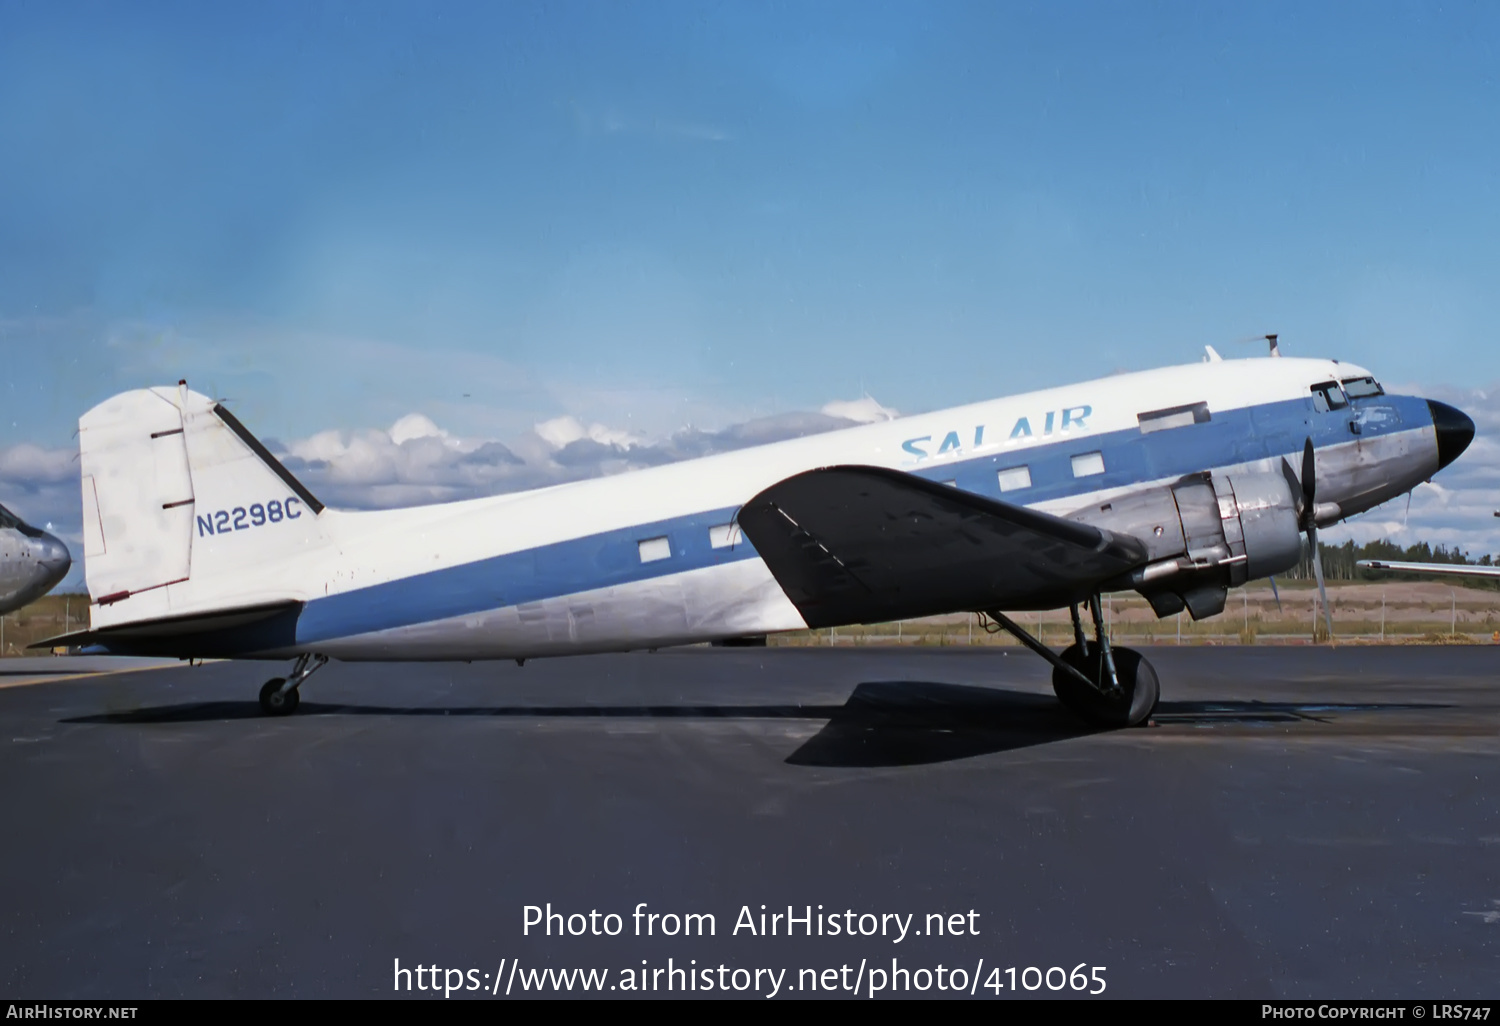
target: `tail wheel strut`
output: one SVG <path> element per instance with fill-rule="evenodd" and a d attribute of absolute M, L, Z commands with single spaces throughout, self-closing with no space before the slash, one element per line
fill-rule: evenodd
<path fill-rule="evenodd" d="M 308 677 L 328 663 L 328 657 L 320 654 L 306 653 L 298 656 L 288 677 L 276 677 L 269 680 L 260 688 L 259 701 L 263 713 L 274 716 L 288 715 L 296 710 L 300 701 L 300 686 Z"/>

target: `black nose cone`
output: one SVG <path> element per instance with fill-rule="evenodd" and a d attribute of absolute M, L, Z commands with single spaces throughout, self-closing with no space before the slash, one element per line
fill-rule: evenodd
<path fill-rule="evenodd" d="M 1467 449 L 1475 434 L 1475 423 L 1465 414 L 1456 408 L 1440 402 L 1428 400 L 1436 433 L 1440 469 L 1449 465 Z"/>

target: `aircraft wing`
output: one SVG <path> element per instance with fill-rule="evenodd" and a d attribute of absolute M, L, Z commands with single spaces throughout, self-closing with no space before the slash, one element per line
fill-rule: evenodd
<path fill-rule="evenodd" d="M 1356 566 L 1361 569 L 1398 573 L 1418 573 L 1447 576 L 1489 578 L 1500 577 L 1500 566 L 1482 566 L 1419 562 L 1397 562 L 1378 560 L 1357 561 Z"/>
<path fill-rule="evenodd" d="M 865 466 L 837 466 L 800 473 L 763 490 L 740 509 L 738 524 L 810 627 L 879 622 L 959 611 L 1057 608 L 1099 592 L 1102 583 L 1147 562 L 1146 546 L 1138 539 L 970 493 L 890 469 Z"/>

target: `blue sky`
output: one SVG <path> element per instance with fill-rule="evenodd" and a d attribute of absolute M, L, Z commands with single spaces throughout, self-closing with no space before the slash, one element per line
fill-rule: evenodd
<path fill-rule="evenodd" d="M 67 451 L 78 414 L 113 391 L 186 378 L 289 450 L 324 432 L 384 431 L 410 413 L 453 436 L 527 450 L 538 424 L 571 417 L 594 438 L 660 439 L 689 425 L 709 432 L 867 394 L 908 413 L 1088 376 L 1196 359 L 1207 342 L 1229 355 L 1260 352 L 1233 340 L 1277 330 L 1288 353 L 1334 356 L 1372 366 L 1386 381 L 1483 404 L 1500 373 L 1500 142 L 1500 6 L 1477 3 L 976 3 L 410 3 L 100 4 L 0 2 L 0 353 L 6 360 L 0 479 L 25 495 L 35 455 Z M 64 521 L 64 499 L 36 501 Z"/>

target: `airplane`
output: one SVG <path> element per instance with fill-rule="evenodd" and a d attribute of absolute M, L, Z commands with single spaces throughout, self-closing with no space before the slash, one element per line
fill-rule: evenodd
<path fill-rule="evenodd" d="M 1369 370 L 1332 360 L 1271 357 L 1224 360 L 1210 349 L 1204 362 L 1103 378 L 591 480 L 449 503 L 376 512 L 328 509 L 222 404 L 179 384 L 119 393 L 79 419 L 86 580 L 91 599 L 89 630 L 50 640 L 115 653 L 194 658 L 292 659 L 291 671 L 262 685 L 259 705 L 271 716 L 295 711 L 304 682 L 330 659 L 466 661 L 636 650 L 958 612 L 979 612 L 1052 664 L 1054 691 L 1065 707 L 1089 723 L 1119 728 L 1147 720 L 1161 693 L 1156 671 L 1138 651 L 1111 644 L 1100 611 L 1102 593 L 1134 589 L 1164 618 L 1185 610 L 1196 619 L 1222 611 L 1230 588 L 1292 568 L 1322 528 L 1402 494 L 1454 461 L 1472 441 L 1475 424 L 1457 408 L 1418 397 L 1386 394 Z M 1059 654 L 1035 640 L 1005 613 L 1070 607 L 1075 641 Z"/>
<path fill-rule="evenodd" d="M 1390 573 L 1416 573 L 1456 577 L 1487 578 L 1500 577 L 1500 566 L 1487 566 L 1375 560 L 1365 560 L 1356 562 L 1357 568 Z"/>
<path fill-rule="evenodd" d="M 28 524 L 5 507 L 0 505 L 0 615 L 19 609 L 50 591 L 67 573 L 71 565 L 71 557 L 64 543 L 52 535 Z"/>
<path fill-rule="evenodd" d="M 1500 577 L 1500 566 L 1483 566 L 1467 564 L 1449 564 L 1429 562 L 1412 561 L 1361 560 L 1356 563 L 1356 567 L 1367 570 L 1392 573 L 1417 573 L 1457 577 L 1492 578 Z M 1500 510 L 1493 515 L 1500 518 Z"/>

